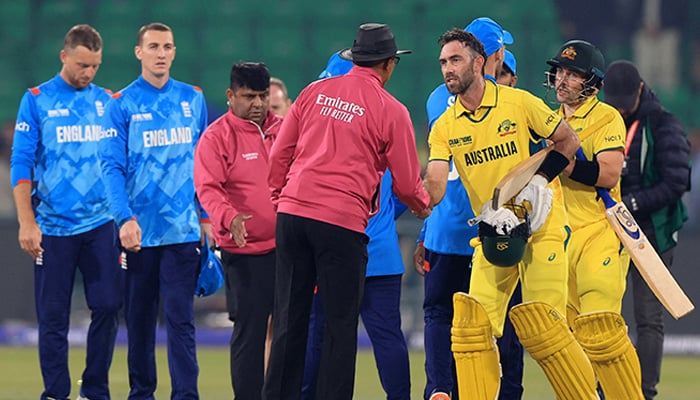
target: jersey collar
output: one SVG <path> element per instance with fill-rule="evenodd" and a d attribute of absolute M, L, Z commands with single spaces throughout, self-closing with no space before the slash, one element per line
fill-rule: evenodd
<path fill-rule="evenodd" d="M 589 113 L 594 109 L 596 105 L 600 103 L 599 99 L 594 95 L 587 98 L 576 110 L 568 119 L 581 118 L 586 118 Z M 558 112 L 560 116 L 564 117 L 564 111 L 563 106 L 560 106 Z"/>
<path fill-rule="evenodd" d="M 498 88 L 496 84 L 486 78 L 485 83 L 485 90 L 480 104 L 474 112 L 467 110 L 457 98 L 455 102 L 455 119 L 464 116 L 474 121 L 481 121 L 489 113 L 492 108 L 496 107 L 498 96 Z"/>

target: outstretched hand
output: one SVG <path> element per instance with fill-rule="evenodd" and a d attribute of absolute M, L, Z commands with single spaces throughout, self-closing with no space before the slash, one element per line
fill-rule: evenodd
<path fill-rule="evenodd" d="M 244 247 L 247 243 L 246 239 L 248 235 L 245 225 L 245 221 L 252 219 L 252 215 L 246 214 L 238 214 L 232 221 L 230 227 L 230 235 L 238 247 Z"/>

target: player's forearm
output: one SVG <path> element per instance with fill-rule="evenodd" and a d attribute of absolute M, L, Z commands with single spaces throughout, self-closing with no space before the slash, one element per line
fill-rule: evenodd
<path fill-rule="evenodd" d="M 34 223 L 36 223 L 36 217 L 32 206 L 31 195 L 32 187 L 31 183 L 18 183 L 13 190 L 13 195 L 15 202 L 17 211 L 18 221 L 20 225 L 24 225 Z"/>
<path fill-rule="evenodd" d="M 430 206 L 431 208 L 438 204 L 443 198 L 445 194 L 446 190 L 446 183 L 440 182 L 427 175 L 423 182 L 423 184 L 430 197 Z"/>
<path fill-rule="evenodd" d="M 580 145 L 580 141 L 576 133 L 566 121 L 562 121 L 550 138 L 554 146 L 554 150 L 562 154 L 568 159 L 573 159 L 573 157 Z"/>

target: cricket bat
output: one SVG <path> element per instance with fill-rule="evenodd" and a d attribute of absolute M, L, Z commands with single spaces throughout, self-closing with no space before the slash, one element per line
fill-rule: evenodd
<path fill-rule="evenodd" d="M 521 162 L 509 171 L 498 183 L 494 189 L 492 200 L 492 207 L 495 211 L 520 192 L 528 183 L 535 174 L 546 157 L 553 149 L 553 146 L 548 146 Z"/>
<path fill-rule="evenodd" d="M 526 186 L 537 171 L 549 152 L 553 150 L 553 146 L 549 146 L 544 149 L 539 151 L 514 167 L 498 182 L 494 189 L 492 200 L 492 208 L 496 210 L 516 195 Z M 591 134 L 612 121 L 615 115 L 612 112 L 607 114 L 597 121 L 582 130 L 578 135 L 581 141 Z"/>
<path fill-rule="evenodd" d="M 596 188 L 606 207 L 606 217 L 623 245 L 627 250 L 640 274 L 656 296 L 668 311 L 675 319 L 679 319 L 694 310 L 693 304 L 673 277 L 623 202 L 614 201 L 606 189 Z M 586 159 L 580 148 L 576 155 L 582 159 Z"/>

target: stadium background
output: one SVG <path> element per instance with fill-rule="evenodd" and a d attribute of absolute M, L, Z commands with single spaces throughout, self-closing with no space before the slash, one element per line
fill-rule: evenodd
<path fill-rule="evenodd" d="M 441 33 L 453 26 L 462 28 L 475 17 L 491 16 L 514 35 L 515 43 L 509 47 L 518 59 L 519 86 L 543 97 L 544 61 L 553 56 L 563 41 L 573 38 L 588 39 L 601 48 L 608 62 L 620 58 L 635 60 L 634 41 L 645 28 L 641 14 L 646 0 L 568 1 L 532 0 L 466 1 L 413 0 L 389 1 L 355 0 L 274 0 L 265 2 L 220 0 L 0 0 L 0 77 L 0 121 L 13 122 L 22 92 L 56 75 L 60 68 L 59 52 L 65 32 L 76 23 L 89 23 L 100 31 L 104 40 L 103 63 L 94 83 L 116 91 L 128 84 L 141 72 L 133 53 L 138 27 L 156 20 L 172 26 L 178 52 L 171 72 L 174 78 L 203 87 L 212 118 L 226 110 L 224 93 L 232 63 L 244 60 L 266 62 L 273 75 L 285 80 L 292 98 L 323 69 L 330 53 L 351 45 L 358 25 L 365 22 L 390 23 L 400 48 L 412 49 L 414 53 L 404 58 L 386 88 L 410 109 L 422 160 L 426 160 L 426 123 L 424 101 L 432 89 L 441 82 L 436 41 Z M 680 38 L 674 57 L 659 57 L 659 64 L 675 66 L 664 74 L 672 77 L 670 84 L 663 79 L 653 85 L 665 105 L 683 121 L 695 143 L 700 134 L 700 115 L 697 111 L 700 98 L 700 32 L 695 21 L 700 19 L 700 2 L 681 0 L 661 0 L 661 29 L 676 32 Z M 0 343 L 22 343 L 33 340 L 24 328 L 34 322 L 32 269 L 16 242 L 16 220 L 7 214 L 0 219 L 0 249 L 4 278 L 0 282 Z M 407 269 L 403 298 L 404 329 L 414 345 L 422 344 L 422 281 L 409 263 L 420 224 L 410 215 L 398 221 Z M 693 271 L 700 251 L 692 246 L 700 239 L 697 217 L 683 230 L 674 273 L 696 303 L 700 302 L 700 284 Z M 674 323 L 668 315 L 669 351 L 700 354 L 700 311 Z M 199 327 L 226 325 L 218 311 L 223 310 L 223 292 L 209 298 L 197 300 Z M 84 326 L 87 316 L 79 284 L 74 297 L 76 327 Z M 4 184 L 2 190 L 9 191 L 9 184 Z M 691 194 L 697 195 L 699 183 Z M 5 138 L 4 156 L 8 153 Z"/>

